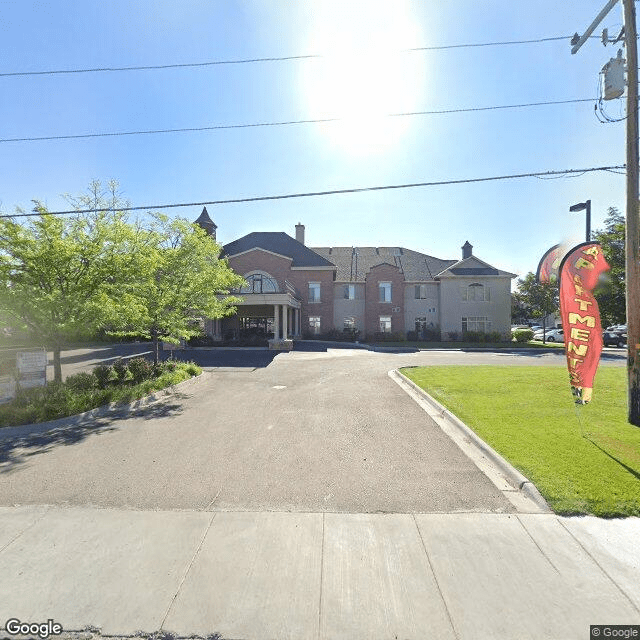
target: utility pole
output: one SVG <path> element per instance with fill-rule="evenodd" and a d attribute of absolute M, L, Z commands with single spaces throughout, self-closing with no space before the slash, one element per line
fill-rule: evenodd
<path fill-rule="evenodd" d="M 640 427 L 640 218 L 638 114 L 638 63 L 635 0 L 621 0 L 623 6 L 627 77 L 626 158 L 626 236 L 625 241 L 626 297 L 628 366 L 628 421 L 632 424 Z M 619 0 L 609 0 L 605 6 L 582 36 L 575 35 L 572 41 L 572 54 L 576 53 L 612 8 Z"/>
<path fill-rule="evenodd" d="M 626 299 L 628 363 L 628 419 L 631 424 L 640 427 L 640 239 L 639 172 L 638 107 L 638 63 L 635 0 L 622 0 L 624 9 L 624 21 L 627 61 L 627 105 L 626 138 L 627 189 L 626 198 L 626 236 L 625 241 L 626 263 Z"/>

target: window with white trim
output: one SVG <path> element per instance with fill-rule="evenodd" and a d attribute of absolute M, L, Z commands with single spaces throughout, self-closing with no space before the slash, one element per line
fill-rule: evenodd
<path fill-rule="evenodd" d="M 379 282 L 379 302 L 384 303 L 390 303 L 392 300 L 392 282 Z"/>
<path fill-rule="evenodd" d="M 343 327 L 345 329 L 351 330 L 355 329 L 356 325 L 355 317 L 351 316 L 344 318 Z"/>
<path fill-rule="evenodd" d="M 309 316 L 309 328 L 311 333 L 315 335 L 319 335 L 321 328 L 321 318 L 318 316 Z"/>
<path fill-rule="evenodd" d="M 427 297 L 427 285 L 423 284 L 418 284 L 416 285 L 415 286 L 415 299 L 426 299 Z"/>
<path fill-rule="evenodd" d="M 465 301 L 490 301 L 490 288 L 479 283 L 473 283 L 462 288 L 462 299 Z"/>
<path fill-rule="evenodd" d="M 486 317 L 462 317 L 462 332 L 472 331 L 475 332 L 486 332 L 490 330 L 491 326 L 490 320 Z"/>
<path fill-rule="evenodd" d="M 415 320 L 415 331 L 419 333 L 423 332 L 427 327 L 427 318 L 425 317 L 416 317 Z"/>
<path fill-rule="evenodd" d="M 320 303 L 320 282 L 309 282 L 308 297 L 308 303 Z"/>
<path fill-rule="evenodd" d="M 390 333 L 392 329 L 391 324 L 391 316 L 379 316 L 379 328 L 380 332 L 385 333 Z"/>
<path fill-rule="evenodd" d="M 347 284 L 345 285 L 344 286 L 344 293 L 343 295 L 344 299 L 353 300 L 355 299 L 355 285 L 351 284 Z"/>

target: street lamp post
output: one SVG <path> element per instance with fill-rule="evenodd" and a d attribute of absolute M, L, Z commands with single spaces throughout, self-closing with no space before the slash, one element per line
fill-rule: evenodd
<path fill-rule="evenodd" d="M 586 210 L 586 241 L 590 243 L 591 237 L 591 200 L 587 200 L 586 202 L 575 204 L 569 207 L 569 212 L 576 212 Z"/>

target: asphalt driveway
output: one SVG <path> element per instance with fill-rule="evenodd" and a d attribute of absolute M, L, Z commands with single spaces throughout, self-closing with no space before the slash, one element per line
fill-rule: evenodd
<path fill-rule="evenodd" d="M 41 435 L 22 441 L 0 441 L 0 505 L 33 504 L 88 505 L 145 509 L 241 510 L 369 512 L 445 512 L 468 511 L 505 512 L 514 510 L 502 495 L 430 419 L 386 374 L 392 367 L 443 360 L 435 354 L 385 354 L 351 350 L 332 350 L 325 352 L 296 352 L 277 355 L 267 366 L 211 368 L 206 379 L 185 394 L 146 409 L 140 415 L 123 420 L 105 420 L 92 428 L 79 428 L 60 436 Z M 457 354 L 453 359 L 463 356 L 484 361 L 487 354 Z"/>

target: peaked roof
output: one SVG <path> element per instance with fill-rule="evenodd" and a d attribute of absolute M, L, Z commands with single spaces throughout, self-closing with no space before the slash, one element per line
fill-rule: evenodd
<path fill-rule="evenodd" d="M 326 259 L 313 250 L 283 232 L 253 232 L 232 242 L 224 245 L 222 255 L 228 257 L 249 251 L 253 249 L 260 249 L 291 258 L 293 267 L 335 267 L 334 263 Z"/>
<path fill-rule="evenodd" d="M 208 227 L 212 227 L 213 229 L 217 229 L 217 225 L 212 221 L 205 206 L 202 211 L 200 215 L 194 222 L 194 224 L 197 224 L 206 229 Z"/>
<path fill-rule="evenodd" d="M 474 276 L 489 275 L 516 278 L 516 274 L 504 271 L 496 268 L 483 261 L 475 256 L 472 255 L 467 258 L 458 261 L 437 274 L 439 276 Z"/>
<path fill-rule="evenodd" d="M 400 247 L 313 247 L 314 251 L 337 266 L 336 281 L 364 282 L 367 274 L 371 268 L 381 264 L 388 264 L 398 267 L 404 274 L 406 281 L 426 281 L 433 280 L 436 275 L 455 263 L 455 260 L 442 260 L 426 254 Z"/>

